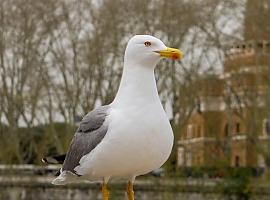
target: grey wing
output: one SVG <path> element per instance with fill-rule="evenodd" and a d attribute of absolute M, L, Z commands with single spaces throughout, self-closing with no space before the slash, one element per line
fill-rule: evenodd
<path fill-rule="evenodd" d="M 109 106 L 108 105 L 106 106 L 102 106 L 98 108 L 95 109 L 86 115 L 82 120 L 79 127 L 74 136 L 71 142 L 70 146 L 63 164 L 62 170 L 64 171 L 65 170 L 70 171 L 76 174 L 74 170 L 75 167 L 79 165 L 79 162 L 82 157 L 87 154 L 91 152 L 102 140 L 105 136 L 108 128 L 108 126 L 104 124 L 105 119 L 108 113 Z"/>

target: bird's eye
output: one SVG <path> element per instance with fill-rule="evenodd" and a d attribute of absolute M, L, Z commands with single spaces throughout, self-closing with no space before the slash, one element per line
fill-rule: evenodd
<path fill-rule="evenodd" d="M 147 41 L 146 42 L 145 40 L 144 45 L 147 47 L 151 46 L 151 42 Z"/>

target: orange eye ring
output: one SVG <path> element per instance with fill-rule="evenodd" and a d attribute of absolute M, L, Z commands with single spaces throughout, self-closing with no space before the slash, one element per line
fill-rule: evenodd
<path fill-rule="evenodd" d="M 147 41 L 146 42 L 145 40 L 144 45 L 147 47 L 151 46 L 151 42 Z"/>

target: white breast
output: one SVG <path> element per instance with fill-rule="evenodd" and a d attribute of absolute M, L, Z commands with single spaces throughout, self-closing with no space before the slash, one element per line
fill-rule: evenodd
<path fill-rule="evenodd" d="M 169 157 L 173 143 L 173 135 L 171 127 L 167 118 L 163 110 L 157 107 L 159 105 L 150 105 L 146 108 L 140 109 L 138 107 L 136 112 L 129 112 L 135 108 L 135 107 L 128 109 L 122 109 L 112 108 L 108 120 L 110 124 L 108 132 L 101 144 L 88 156 L 86 166 L 89 166 L 87 170 L 91 175 L 90 176 L 98 177 L 109 176 L 107 177 L 117 176 L 124 177 L 144 174 L 160 167 Z M 148 113 L 144 111 L 148 109 Z"/>

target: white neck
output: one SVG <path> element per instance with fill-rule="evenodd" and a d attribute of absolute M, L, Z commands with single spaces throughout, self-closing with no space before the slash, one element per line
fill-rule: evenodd
<path fill-rule="evenodd" d="M 156 102 L 160 102 L 156 85 L 156 82 L 154 74 L 154 66 L 153 68 L 149 67 L 133 66 L 129 66 L 127 62 L 125 67 L 124 65 L 124 67 L 123 72 L 119 88 L 115 98 L 113 102 L 113 104 L 124 104 L 141 105 L 150 104 Z"/>

